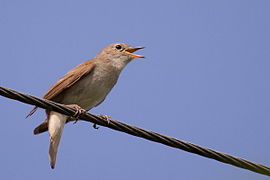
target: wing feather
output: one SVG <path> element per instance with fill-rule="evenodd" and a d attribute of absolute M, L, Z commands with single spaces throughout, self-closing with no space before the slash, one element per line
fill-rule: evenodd
<path fill-rule="evenodd" d="M 89 60 L 82 63 L 76 67 L 74 68 L 65 75 L 53 85 L 50 87 L 43 97 L 44 99 L 48 99 L 50 100 L 54 98 L 58 95 L 63 91 L 68 88 L 74 84 L 80 79 L 84 76 L 91 72 L 94 69 L 95 65 L 92 60 Z"/>
<path fill-rule="evenodd" d="M 66 89 L 70 87 L 83 77 L 93 71 L 95 67 L 95 65 L 94 61 L 90 59 L 82 63 L 76 67 L 71 70 L 66 74 L 59 80 L 54 84 L 50 87 L 43 97 L 45 99 L 51 100 L 55 98 L 62 92 Z M 35 108 L 28 114 L 26 118 L 32 115 L 37 109 L 37 107 L 33 107 Z"/>

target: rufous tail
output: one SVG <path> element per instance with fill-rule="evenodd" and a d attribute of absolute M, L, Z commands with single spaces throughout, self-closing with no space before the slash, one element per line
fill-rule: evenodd
<path fill-rule="evenodd" d="M 56 163 L 56 159 L 58 148 L 63 130 L 65 124 L 68 117 L 65 115 L 55 112 L 51 111 L 48 118 L 48 127 L 50 140 L 49 151 L 49 155 L 50 165 L 53 170 L 54 168 Z"/>

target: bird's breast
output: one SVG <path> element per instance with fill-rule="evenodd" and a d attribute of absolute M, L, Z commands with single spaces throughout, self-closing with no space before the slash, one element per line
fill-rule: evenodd
<path fill-rule="evenodd" d="M 97 67 L 93 71 L 76 82 L 76 83 L 66 90 L 64 95 L 63 96 L 62 103 L 67 104 L 77 104 L 83 108 L 88 110 L 94 107 L 103 101 L 107 95 L 113 87 L 117 81 L 120 72 L 115 72 L 105 68 L 101 68 Z"/>

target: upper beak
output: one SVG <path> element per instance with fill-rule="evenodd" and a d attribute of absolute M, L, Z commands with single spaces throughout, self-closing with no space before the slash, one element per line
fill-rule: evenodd
<path fill-rule="evenodd" d="M 144 47 L 130 47 L 126 49 L 125 48 L 124 52 L 130 55 L 133 59 L 138 58 L 144 58 L 144 56 L 133 54 L 133 52 L 134 52 L 141 49 L 146 48 Z"/>

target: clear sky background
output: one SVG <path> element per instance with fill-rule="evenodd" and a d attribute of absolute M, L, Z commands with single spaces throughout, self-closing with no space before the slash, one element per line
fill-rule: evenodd
<path fill-rule="evenodd" d="M 145 55 L 146 59 L 133 60 L 123 72 L 117 84 L 103 104 L 92 110 L 93 113 L 110 115 L 114 119 L 220 151 L 270 166 L 270 131 L 270 82 L 270 0 L 208 0 L 126 1 L 49 0 L 45 1 L 31 0 L 0 0 L 0 85 L 41 97 L 50 86 L 69 70 L 83 61 L 93 57 L 105 46 L 114 42 L 124 42 L 136 46 L 147 46 L 139 54 Z M 102 127 L 98 130 L 93 129 L 91 123 L 79 122 L 74 125 L 69 123 L 65 128 L 59 150 L 56 168 L 51 171 L 48 159 L 48 133 L 36 136 L 32 135 L 32 129 L 46 118 L 42 109 L 29 119 L 23 119 L 32 107 L 0 96 L 1 125 L 0 130 L 0 179 L 99 179 L 125 180 L 150 179 L 196 179 L 221 180 L 234 179 L 257 180 L 270 179 L 267 177 L 196 155 L 155 143 Z"/>

